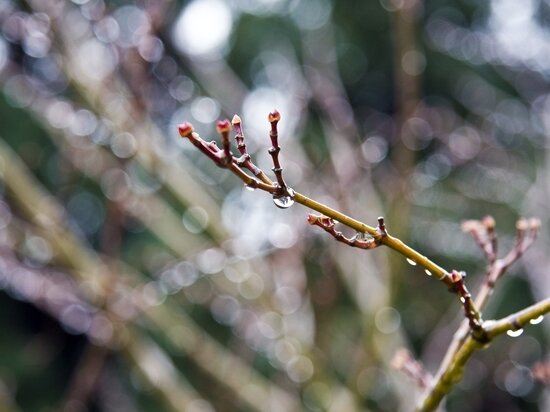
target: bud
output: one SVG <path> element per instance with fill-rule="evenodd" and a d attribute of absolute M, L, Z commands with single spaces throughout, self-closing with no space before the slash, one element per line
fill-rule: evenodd
<path fill-rule="evenodd" d="M 528 229 L 529 227 L 528 219 L 522 218 L 516 222 L 516 229 L 520 231 L 524 231 Z"/>
<path fill-rule="evenodd" d="M 494 218 L 491 216 L 485 216 L 481 221 L 483 225 L 487 230 L 491 230 L 494 229 L 496 224 Z"/>
<path fill-rule="evenodd" d="M 268 121 L 271 123 L 277 122 L 279 121 L 281 117 L 279 112 L 277 110 L 273 110 L 275 111 L 270 112 L 268 116 Z"/>
<path fill-rule="evenodd" d="M 307 217 L 308 223 L 312 225 L 316 223 L 318 220 L 318 216 L 317 216 L 313 214 L 309 214 Z"/>
<path fill-rule="evenodd" d="M 216 126 L 217 132 L 221 134 L 226 133 L 228 133 L 231 129 L 231 122 L 230 124 L 229 120 L 226 119 L 224 120 L 218 121 Z"/>
<path fill-rule="evenodd" d="M 242 124 L 241 123 L 241 119 L 236 113 L 233 117 L 231 122 L 233 126 L 238 125 Z"/>
<path fill-rule="evenodd" d="M 179 125 L 178 126 L 178 131 L 181 137 L 187 137 L 191 135 L 192 132 L 193 134 L 193 127 L 191 123 L 185 122 Z"/>
<path fill-rule="evenodd" d="M 541 223 L 540 219 L 536 218 L 533 218 L 529 219 L 529 225 L 532 230 L 536 230 L 540 229 L 541 225 Z"/>

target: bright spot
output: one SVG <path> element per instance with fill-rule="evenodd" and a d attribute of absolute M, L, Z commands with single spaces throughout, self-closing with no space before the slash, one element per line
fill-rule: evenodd
<path fill-rule="evenodd" d="M 207 213 L 203 208 L 196 206 L 192 206 L 187 209 L 182 218 L 183 224 L 188 231 L 195 234 L 202 232 L 207 226 L 209 221 L 209 217 Z"/>
<path fill-rule="evenodd" d="M 541 323 L 543 321 L 544 317 L 545 316 L 541 315 L 536 318 L 530 320 L 530 323 L 534 325 Z"/>
<path fill-rule="evenodd" d="M 293 246 L 297 240 L 297 235 L 294 229 L 290 225 L 283 223 L 277 223 L 272 226 L 268 236 L 269 240 L 275 247 L 283 249 L 289 248 Z"/>
<path fill-rule="evenodd" d="M 513 337 L 518 337 L 523 333 L 523 329 L 520 329 L 516 330 L 509 330 L 506 332 L 508 336 Z"/>
<path fill-rule="evenodd" d="M 401 321 L 401 317 L 398 311 L 391 307 L 384 307 L 377 311 L 375 318 L 375 324 L 379 331 L 386 334 L 390 334 L 395 332 L 400 327 Z"/>
<path fill-rule="evenodd" d="M 287 136 L 286 131 L 289 130 L 289 124 L 288 117 L 293 111 L 291 102 L 288 96 L 283 94 L 280 90 L 268 87 L 259 87 L 247 95 L 243 104 L 243 118 L 246 122 L 245 127 L 249 130 L 247 138 L 263 145 L 265 142 L 265 132 L 270 129 L 267 120 L 267 114 L 276 109 L 282 114 L 282 119 L 278 126 L 279 132 L 279 141 L 284 140 Z"/>
<path fill-rule="evenodd" d="M 409 258 L 406 258 L 406 260 L 410 265 L 415 266 L 418 264 L 413 260 Z"/>
<path fill-rule="evenodd" d="M 230 9 L 226 3 L 219 0 L 194 0 L 184 9 L 177 19 L 173 31 L 173 37 L 176 47 L 183 52 L 193 55 L 204 55 L 213 54 L 220 51 L 226 43 L 231 31 L 233 20 Z"/>
<path fill-rule="evenodd" d="M 422 73 L 426 66 L 426 59 L 423 53 L 416 50 L 410 50 L 403 55 L 402 60 L 402 67 L 405 73 L 412 76 L 416 76 Z"/>
<path fill-rule="evenodd" d="M 299 28 L 305 30 L 314 30 L 321 27 L 327 23 L 331 16 L 332 10 L 331 3 L 325 0 L 304 0 L 297 2 L 291 2 L 290 11 L 290 15 L 291 17 Z"/>
<path fill-rule="evenodd" d="M 293 358 L 287 365 L 286 370 L 288 375 L 294 382 L 301 383 L 306 381 L 310 379 L 314 372 L 314 368 L 312 363 L 310 359 L 302 355 L 300 355 Z"/>

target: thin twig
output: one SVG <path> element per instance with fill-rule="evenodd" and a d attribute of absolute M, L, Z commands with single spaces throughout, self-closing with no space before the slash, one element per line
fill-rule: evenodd
<path fill-rule="evenodd" d="M 415 359 L 407 349 L 401 349 L 395 354 L 391 364 L 393 368 L 402 372 L 418 385 L 419 388 L 423 389 L 427 388 L 432 379 L 433 379 L 429 372 L 426 371 L 421 363 Z"/>

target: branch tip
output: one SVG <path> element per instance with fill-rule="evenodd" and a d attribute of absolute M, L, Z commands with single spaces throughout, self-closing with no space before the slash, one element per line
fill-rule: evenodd
<path fill-rule="evenodd" d="M 231 124 L 228 119 L 224 119 L 217 122 L 216 129 L 219 134 L 229 133 L 231 130 Z"/>
<path fill-rule="evenodd" d="M 483 218 L 481 222 L 483 226 L 484 226 L 486 230 L 492 230 L 495 228 L 496 224 L 496 223 L 493 217 L 488 215 Z"/>
<path fill-rule="evenodd" d="M 232 119 L 231 122 L 233 126 L 240 125 L 241 123 L 241 118 L 236 114 L 235 114 Z"/>
<path fill-rule="evenodd" d="M 192 124 L 188 122 L 181 123 L 183 124 L 178 125 L 178 131 L 180 135 L 182 138 L 189 137 L 194 131 Z"/>
<path fill-rule="evenodd" d="M 276 110 L 271 111 L 268 116 L 268 121 L 273 124 L 274 123 L 278 123 L 276 122 L 280 121 L 281 117 L 280 113 Z"/>

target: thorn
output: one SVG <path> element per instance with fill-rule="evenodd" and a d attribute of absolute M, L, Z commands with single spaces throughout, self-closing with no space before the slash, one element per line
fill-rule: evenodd
<path fill-rule="evenodd" d="M 194 130 L 192 124 L 188 122 L 181 123 L 183 124 L 178 125 L 178 131 L 181 137 L 185 138 L 186 137 L 190 136 L 193 132 Z"/>

